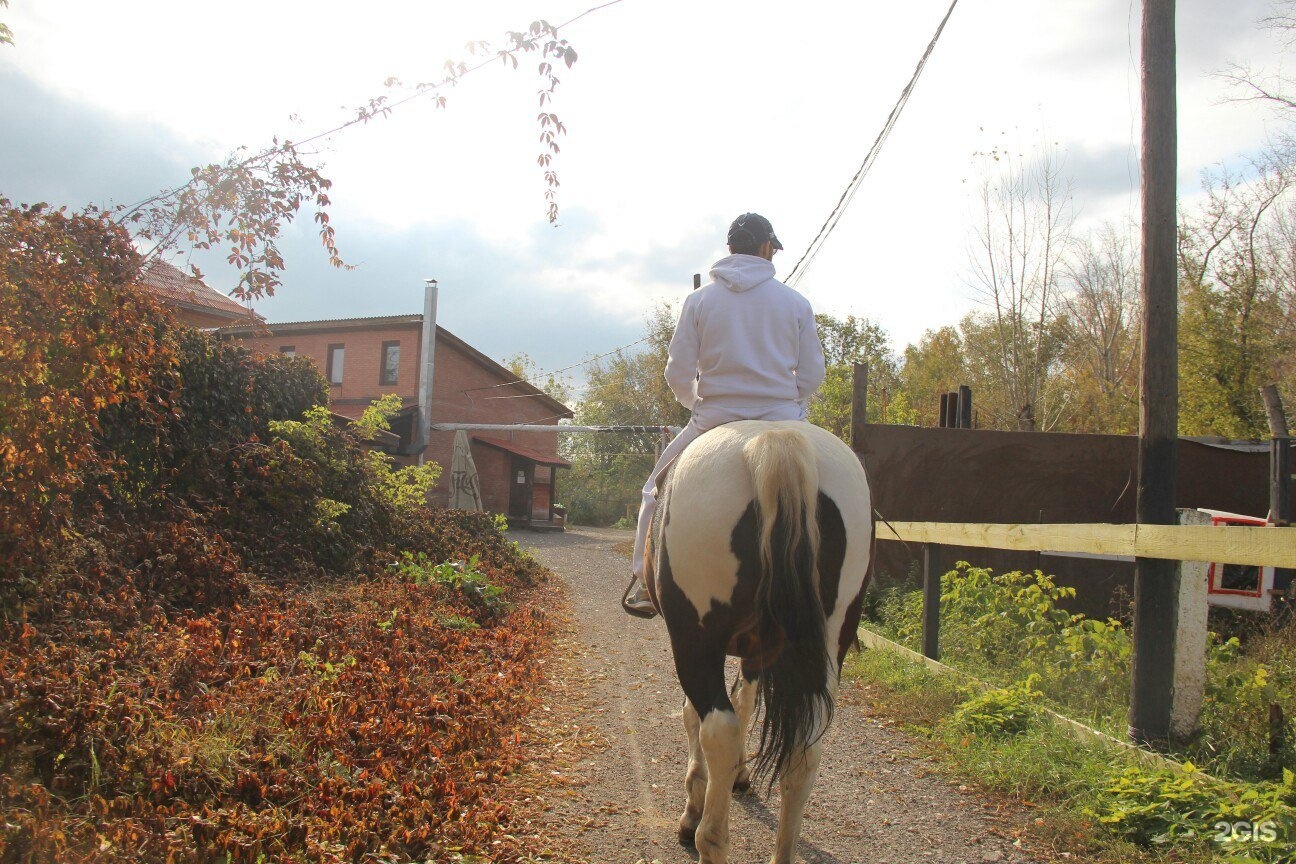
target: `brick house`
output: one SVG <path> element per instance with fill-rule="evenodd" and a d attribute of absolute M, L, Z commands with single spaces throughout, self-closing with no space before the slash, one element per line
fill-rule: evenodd
<path fill-rule="evenodd" d="M 160 259 L 152 259 L 143 269 L 141 282 L 161 301 L 172 308 L 181 322 L 198 329 L 219 328 L 259 319 L 259 315 L 225 295 L 208 286 L 201 280 Z"/>
<path fill-rule="evenodd" d="M 423 316 L 407 315 L 284 323 L 228 328 L 222 332 L 257 350 L 311 357 L 324 373 L 330 388 L 329 407 L 334 413 L 355 419 L 374 400 L 391 392 L 400 396 L 404 407 L 391 429 L 401 439 L 394 452 L 399 460 L 412 464 L 420 455 L 416 439 Z M 431 414 L 434 423 L 533 424 L 556 425 L 559 419 L 572 417 L 571 410 L 528 383 L 439 325 L 436 330 Z M 557 454 L 557 432 L 469 432 L 485 508 L 534 527 L 553 523 L 558 468 L 571 466 Z M 444 506 L 449 496 L 448 480 L 454 433 L 433 431 L 422 456 L 443 466 L 442 478 L 432 493 L 431 503 Z"/>

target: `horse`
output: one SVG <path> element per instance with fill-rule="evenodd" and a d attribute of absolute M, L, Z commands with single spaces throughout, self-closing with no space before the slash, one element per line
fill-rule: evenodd
<path fill-rule="evenodd" d="M 728 856 L 729 810 L 734 790 L 743 790 L 755 779 L 780 784 L 781 802 L 773 864 L 792 864 L 805 806 L 817 777 L 824 734 L 831 722 L 842 665 L 849 647 L 856 644 L 863 595 L 873 544 L 872 508 L 866 475 L 856 454 L 833 434 L 805 422 L 737 421 L 706 432 L 679 457 L 661 481 L 660 501 L 650 533 L 645 583 L 667 626 L 679 682 L 685 695 L 683 718 L 688 739 L 687 800 L 679 825 L 680 843 L 696 847 L 701 864 L 725 864 Z M 750 766 L 743 750 L 758 698 L 764 705 L 759 747 Z M 741 670 L 730 689 L 725 682 L 726 655 L 741 658 Z"/>

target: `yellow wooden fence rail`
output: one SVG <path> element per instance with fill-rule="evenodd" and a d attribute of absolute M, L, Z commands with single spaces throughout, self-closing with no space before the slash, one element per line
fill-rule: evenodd
<path fill-rule="evenodd" d="M 1008 550 L 1119 555 L 1176 560 L 1296 568 L 1296 527 L 1157 525 L 1085 523 L 1011 524 L 878 521 L 877 539 Z"/>

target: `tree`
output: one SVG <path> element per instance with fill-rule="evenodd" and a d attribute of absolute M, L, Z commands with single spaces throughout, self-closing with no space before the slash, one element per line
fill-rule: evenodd
<path fill-rule="evenodd" d="M 1296 141 L 1291 134 L 1290 125 L 1296 117 L 1296 81 L 1282 72 L 1270 73 L 1257 69 L 1246 63 L 1232 63 L 1220 75 L 1233 86 L 1236 101 L 1259 101 L 1268 104 L 1278 116 L 1288 124 L 1288 129 L 1278 132 L 1278 147 L 1289 152 L 1296 146 Z M 1296 37 L 1296 0 L 1275 0 L 1272 6 L 1273 13 L 1259 22 L 1262 27 L 1271 31 L 1290 49 Z"/>
<path fill-rule="evenodd" d="M 956 327 L 946 326 L 924 332 L 917 345 L 909 344 L 904 351 L 903 365 L 899 374 L 900 393 L 915 425 L 936 426 L 939 421 L 939 402 L 941 394 L 947 393 L 968 382 L 961 335 Z"/>
<path fill-rule="evenodd" d="M 575 391 L 566 375 L 561 372 L 542 371 L 538 369 L 534 360 L 524 352 L 518 352 L 504 360 L 503 364 L 519 379 L 533 385 L 560 403 L 570 405 L 574 399 Z"/>
<path fill-rule="evenodd" d="M 867 415 L 870 422 L 886 422 L 885 414 L 889 395 L 895 388 L 899 364 L 889 348 L 889 337 L 884 329 L 866 318 L 849 315 L 843 319 L 822 313 L 815 316 L 818 333 L 823 344 L 827 369 L 823 384 L 810 400 L 808 407 L 808 420 L 828 430 L 849 443 L 853 397 L 853 366 L 857 363 L 868 363 L 868 400 Z"/>
<path fill-rule="evenodd" d="M 668 350 L 677 315 L 671 305 L 659 305 L 652 310 L 646 322 L 645 345 L 641 350 L 619 350 L 608 358 L 592 360 L 586 367 L 587 382 L 585 396 L 575 412 L 578 425 L 625 425 L 684 426 L 689 420 L 689 411 L 677 402 L 663 379 Z M 570 520 L 587 524 L 610 524 L 637 511 L 642 486 L 652 468 L 664 437 L 658 433 L 582 433 L 570 435 L 564 443 L 564 453 L 574 464 L 563 486 Z"/>
<path fill-rule="evenodd" d="M 6 44 L 13 46 L 13 34 L 11 30 L 7 25 L 0 23 L 0 45 Z M 8 6 L 9 0 L 0 0 L 0 9 Z"/>
<path fill-rule="evenodd" d="M 996 426 L 1025 429 L 1053 429 L 1062 418 L 1066 407 L 1063 393 L 1055 381 L 1059 354 L 1057 339 L 1057 300 L 1059 272 L 1073 222 L 1070 187 L 1053 152 L 1046 148 L 1032 161 L 997 151 L 984 154 L 971 259 L 971 281 L 988 310 L 967 317 L 961 325 L 965 354 L 971 371 L 977 375 L 979 404 Z"/>
<path fill-rule="evenodd" d="M 154 378 L 175 367 L 176 353 L 169 315 L 149 292 L 136 284 L 140 261 L 125 232 L 104 214 L 74 213 L 40 207 L 15 207 L 0 197 L 0 489 L 0 572 L 36 554 L 68 517 L 75 495 L 89 472 L 109 475 L 118 466 L 95 446 L 104 412 L 129 406 L 146 416 L 168 413 L 170 407 L 154 385 Z"/>
<path fill-rule="evenodd" d="M 1071 399 L 1067 428 L 1072 431 L 1132 434 L 1138 430 L 1138 383 L 1140 282 L 1136 245 L 1113 225 L 1107 223 L 1077 248 L 1065 267 L 1066 292 L 1062 304 L 1065 314 L 1065 333 L 1060 376 Z"/>
<path fill-rule="evenodd" d="M 972 312 L 959 322 L 965 381 L 972 389 L 980 425 L 986 428 L 1051 431 L 1059 428 L 1068 415 L 1070 395 L 1062 374 L 1062 358 L 1067 336 L 1065 319 L 1051 314 L 1042 321 L 1024 322 L 1014 316 Z M 1014 357 L 1028 360 L 1028 367 L 1014 369 L 1011 364 Z"/>
<path fill-rule="evenodd" d="M 272 295 L 280 285 L 284 263 L 277 244 L 282 228 L 294 220 L 304 206 L 311 206 L 330 265 L 345 268 L 328 212 L 332 182 L 322 174 L 307 146 L 327 140 L 347 130 L 387 116 L 410 101 L 427 95 L 438 109 L 447 105 L 442 91 L 497 60 L 516 69 L 520 55 L 538 54 L 537 73 L 542 85 L 538 93 L 541 110 L 537 117 L 540 147 L 537 163 L 543 174 L 549 222 L 556 222 L 558 178 L 553 163 L 560 150 L 556 139 L 567 131 L 557 114 L 552 112 L 552 102 L 559 80 L 554 71 L 559 62 L 569 68 L 578 60 L 575 50 L 550 22 L 538 19 L 524 31 L 508 32 L 505 47 L 493 52 L 485 41 L 470 42 L 468 54 L 485 57 L 471 66 L 465 61 L 446 61 L 440 80 L 406 86 L 392 77 L 384 83 L 390 93 L 374 97 L 354 110 L 354 117 L 330 129 L 298 141 L 274 138 L 270 147 L 251 153 L 242 148 L 223 161 L 193 168 L 188 181 L 118 213 L 118 221 L 130 230 L 148 258 L 182 243 L 196 249 L 227 248 L 227 261 L 241 272 L 233 294 L 243 300 Z M 0 24 L 0 42 L 8 33 Z"/>
<path fill-rule="evenodd" d="M 1292 316 L 1291 262 L 1296 256 L 1296 221 L 1293 217 L 1293 189 L 1296 173 L 1281 151 L 1272 151 L 1253 165 L 1256 177 L 1245 180 L 1223 170 L 1206 175 L 1207 200 L 1198 215 L 1182 217 L 1179 248 L 1181 289 L 1180 366 L 1180 433 L 1236 437 L 1267 437 L 1269 428 L 1258 388 L 1273 381 L 1282 381 L 1290 392 L 1296 342 Z"/>

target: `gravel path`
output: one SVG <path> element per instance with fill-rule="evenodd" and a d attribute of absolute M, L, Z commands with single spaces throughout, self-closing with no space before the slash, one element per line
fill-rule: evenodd
<path fill-rule="evenodd" d="M 697 854 L 676 844 L 677 821 L 683 806 L 687 748 L 681 717 L 682 694 L 676 681 L 665 628 L 660 619 L 645 621 L 623 614 L 617 602 L 628 574 L 628 558 L 612 548 L 631 540 L 632 531 L 570 527 L 566 533 L 512 535 L 567 584 L 572 629 L 559 649 L 563 678 L 548 700 L 558 714 L 612 744 L 598 753 L 573 755 L 560 778 L 563 793 L 546 797 L 545 820 L 552 820 L 591 864 L 633 864 L 638 861 L 691 862 Z M 827 739 L 820 777 L 807 808 L 800 853 L 808 864 L 858 864 L 1026 862 L 1031 859 L 1012 843 L 1022 816 L 980 799 L 939 776 L 900 733 L 865 715 L 861 707 L 862 690 L 845 683 L 836 719 Z M 753 793 L 735 798 L 731 829 L 731 862 L 766 862 L 773 849 L 778 797 Z"/>

